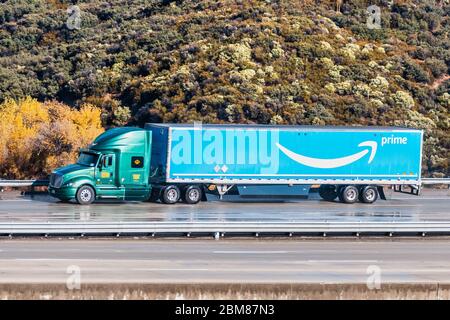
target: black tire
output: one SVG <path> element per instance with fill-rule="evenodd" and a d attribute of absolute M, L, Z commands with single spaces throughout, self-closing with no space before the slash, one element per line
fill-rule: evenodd
<path fill-rule="evenodd" d="M 370 204 L 371 203 L 375 202 L 378 198 L 378 191 L 376 187 L 374 186 L 366 186 L 361 190 L 360 194 L 360 198 L 361 202 Z"/>
<path fill-rule="evenodd" d="M 357 202 L 359 198 L 359 193 L 358 188 L 352 185 L 347 185 L 349 186 L 344 186 L 339 189 L 339 200 L 344 203 L 349 203 L 349 204 Z"/>
<path fill-rule="evenodd" d="M 83 185 L 85 186 L 82 186 L 77 190 L 76 197 L 78 204 L 83 205 L 88 205 L 94 202 L 95 200 L 95 191 L 92 187 L 88 185 Z"/>
<path fill-rule="evenodd" d="M 202 197 L 202 190 L 199 186 L 195 185 L 188 185 L 183 191 L 183 201 L 188 204 L 196 204 L 201 201 Z"/>
<path fill-rule="evenodd" d="M 334 201 L 338 195 L 338 193 L 336 189 L 336 186 L 332 185 L 321 185 L 319 189 L 319 194 L 321 197 L 323 199 L 327 201 Z"/>
<path fill-rule="evenodd" d="M 163 188 L 161 194 L 161 202 L 165 203 L 166 204 L 174 204 L 178 202 L 180 198 L 180 191 L 178 187 L 174 185 L 170 185 Z"/>

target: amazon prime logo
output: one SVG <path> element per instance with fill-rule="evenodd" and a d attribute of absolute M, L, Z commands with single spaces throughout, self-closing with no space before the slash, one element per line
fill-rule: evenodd
<path fill-rule="evenodd" d="M 325 159 L 308 157 L 300 154 L 295 153 L 281 145 L 282 144 L 277 143 L 277 147 L 287 156 L 298 163 L 309 167 L 327 169 L 342 167 L 357 161 L 363 157 L 370 152 L 370 156 L 368 160 L 369 165 L 373 160 L 377 151 L 377 142 L 373 141 L 366 141 L 359 144 L 358 143 L 358 147 L 370 147 L 354 154 L 338 158 Z"/>
<path fill-rule="evenodd" d="M 408 138 L 406 137 L 394 137 L 394 135 L 389 136 L 391 137 L 382 137 L 381 144 L 383 146 L 387 144 L 392 144 L 397 145 L 402 144 L 404 145 L 408 143 Z"/>

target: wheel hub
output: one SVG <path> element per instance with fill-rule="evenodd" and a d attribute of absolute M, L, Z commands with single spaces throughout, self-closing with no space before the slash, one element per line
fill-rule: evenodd
<path fill-rule="evenodd" d="M 190 190 L 188 195 L 190 199 L 195 201 L 196 200 L 198 199 L 199 195 L 199 194 L 198 190 L 194 189 L 192 190 Z"/>
<path fill-rule="evenodd" d="M 175 201 L 177 198 L 177 194 L 176 190 L 172 189 L 170 190 L 169 190 L 167 194 L 167 198 L 172 201 Z"/>
<path fill-rule="evenodd" d="M 346 194 L 348 199 L 351 200 L 357 199 L 356 198 L 356 194 L 355 190 L 351 189 L 349 190 L 347 190 Z"/>
<path fill-rule="evenodd" d="M 365 192 L 366 198 L 367 200 L 371 201 L 375 198 L 375 194 L 374 190 L 370 189 Z"/>
<path fill-rule="evenodd" d="M 86 202 L 90 201 L 90 200 L 92 196 L 90 191 L 88 190 L 82 190 L 80 194 L 80 197 L 82 201 Z"/>

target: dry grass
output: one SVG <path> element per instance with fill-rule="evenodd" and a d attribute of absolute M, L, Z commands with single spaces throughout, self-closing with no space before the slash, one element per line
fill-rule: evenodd
<path fill-rule="evenodd" d="M 68 290 L 64 285 L 54 284 L 0 284 L 0 299 L 134 299 L 158 299 L 162 300 L 171 299 L 293 299 L 297 300 L 320 299 L 410 299 L 450 299 L 450 285 L 430 284 L 383 284 L 380 290 L 369 290 L 365 284 L 90 284 L 82 286 L 80 290 Z"/>

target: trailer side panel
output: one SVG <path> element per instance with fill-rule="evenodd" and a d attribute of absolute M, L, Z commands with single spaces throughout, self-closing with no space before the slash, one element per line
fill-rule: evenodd
<path fill-rule="evenodd" d="M 174 126 L 168 128 L 166 141 L 168 145 L 167 154 L 166 182 L 199 182 L 249 184 L 274 184 L 331 183 L 416 184 L 420 182 L 422 136 L 421 130 L 352 128 L 342 129 L 304 129 L 304 127 L 253 127 L 211 126 L 201 128 Z"/>

